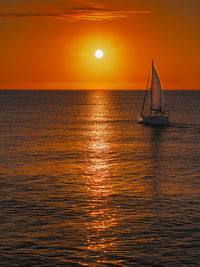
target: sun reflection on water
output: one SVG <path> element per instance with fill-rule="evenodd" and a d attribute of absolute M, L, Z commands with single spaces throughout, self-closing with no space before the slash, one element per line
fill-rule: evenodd
<path fill-rule="evenodd" d="M 90 111 L 89 115 L 91 121 L 95 121 L 91 124 L 91 128 L 88 134 L 87 148 L 89 151 L 87 166 L 87 168 L 85 172 L 86 186 L 88 193 L 88 205 L 87 210 L 90 219 L 87 222 L 87 229 L 89 229 L 89 233 L 87 237 L 86 244 L 87 249 L 92 252 L 105 252 L 113 246 L 115 245 L 115 240 L 109 232 L 109 228 L 111 229 L 116 224 L 115 215 L 116 211 L 111 206 L 109 202 L 114 189 L 109 181 L 109 174 L 110 170 L 109 159 L 110 146 L 108 138 L 109 134 L 108 126 L 104 122 L 104 117 L 107 114 L 106 103 L 104 103 L 104 94 L 99 92 L 95 92 L 91 100 L 95 102 Z"/>

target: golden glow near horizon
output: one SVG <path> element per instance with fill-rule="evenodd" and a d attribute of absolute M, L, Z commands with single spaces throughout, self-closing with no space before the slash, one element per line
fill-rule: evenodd
<path fill-rule="evenodd" d="M 80 82 L 77 88 L 96 89 L 115 89 L 115 83 L 121 79 L 120 75 L 117 75 L 124 64 L 124 60 L 125 56 L 120 57 L 119 55 L 123 55 L 123 47 L 121 43 L 120 45 L 120 40 L 116 37 L 109 36 L 105 35 L 97 36 L 86 36 L 83 38 L 78 38 L 74 41 L 72 45 L 72 49 L 77 52 L 72 54 L 70 61 L 72 61 L 71 68 L 72 75 L 76 77 L 79 75 Z M 100 57 L 94 56 L 96 51 L 96 55 Z"/>

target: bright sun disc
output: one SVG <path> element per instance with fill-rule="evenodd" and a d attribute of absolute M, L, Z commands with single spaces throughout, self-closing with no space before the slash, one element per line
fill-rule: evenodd
<path fill-rule="evenodd" d="M 102 50 L 99 49 L 95 51 L 95 57 L 98 58 L 102 58 L 104 54 Z"/>

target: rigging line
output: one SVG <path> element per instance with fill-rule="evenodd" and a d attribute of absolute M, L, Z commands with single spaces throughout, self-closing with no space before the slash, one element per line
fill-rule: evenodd
<path fill-rule="evenodd" d="M 141 115 L 143 115 L 144 108 L 146 100 L 148 88 L 150 79 L 151 72 L 150 70 L 147 82 L 147 85 L 144 98 L 143 104 L 142 108 Z"/>

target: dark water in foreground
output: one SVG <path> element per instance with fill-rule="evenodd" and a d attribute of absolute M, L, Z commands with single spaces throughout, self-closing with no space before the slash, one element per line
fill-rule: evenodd
<path fill-rule="evenodd" d="M 167 93 L 172 125 L 167 128 L 153 128 L 143 126 L 137 123 L 143 98 L 144 92 L 132 91 L 82 91 L 50 92 L 0 91 L 0 266 L 200 266 L 200 91 L 175 91 Z"/>

